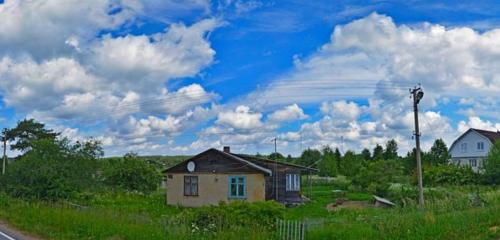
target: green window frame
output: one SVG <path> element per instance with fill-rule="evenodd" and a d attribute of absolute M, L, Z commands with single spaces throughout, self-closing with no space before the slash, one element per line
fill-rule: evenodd
<path fill-rule="evenodd" d="M 229 182 L 228 197 L 231 199 L 246 199 L 247 194 L 246 193 L 247 190 L 246 185 L 246 176 L 229 176 Z"/>

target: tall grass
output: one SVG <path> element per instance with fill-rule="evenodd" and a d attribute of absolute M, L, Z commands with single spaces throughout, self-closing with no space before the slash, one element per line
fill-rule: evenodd
<path fill-rule="evenodd" d="M 198 210 L 166 206 L 164 193 L 145 195 L 125 193 L 107 193 L 94 196 L 82 197 L 70 204 L 64 203 L 30 202 L 16 199 L 0 194 L 0 219 L 4 220 L 15 227 L 47 239 L 153 239 L 273 239 L 273 228 L 268 226 L 237 224 L 214 231 L 201 231 L 193 232 L 193 227 L 187 222 L 172 222 L 173 217 L 177 218 L 190 215 Z M 485 206 L 471 207 L 468 195 L 471 189 L 462 187 L 435 189 L 440 194 L 428 195 L 426 210 L 419 209 L 413 201 L 404 206 L 391 209 L 368 208 L 364 209 L 344 209 L 334 212 L 328 212 L 324 206 L 336 200 L 328 186 L 316 186 L 313 190 L 312 202 L 301 206 L 285 210 L 284 219 L 300 219 L 310 223 L 307 234 L 307 239 L 500 239 L 500 229 L 495 233 L 495 227 L 500 228 L 500 190 L 479 188 L 480 195 L 486 202 Z M 361 193 L 347 193 L 345 197 L 351 200 L 368 200 L 372 196 Z"/>

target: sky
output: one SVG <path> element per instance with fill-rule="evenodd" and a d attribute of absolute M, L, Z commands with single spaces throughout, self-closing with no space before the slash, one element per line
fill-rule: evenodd
<path fill-rule="evenodd" d="M 409 89 L 419 85 L 425 94 L 419 106 L 423 150 L 429 149 L 435 138 L 443 138 L 448 145 L 458 136 L 470 127 L 496 131 L 500 126 L 500 5 L 494 1 L 394 1 L 388 0 L 340 1 L 176 0 L 51 0 L 41 1 L 19 0 L 0 0 L 0 127 L 9 129 L 22 119 L 35 118 L 74 142 L 93 139 L 101 142 L 108 157 L 131 152 L 147 155 L 195 154 L 213 147 L 231 146 L 233 152 L 270 154 L 273 150 L 275 137 L 279 153 L 296 156 L 306 148 L 338 147 L 340 151 L 370 149 L 393 138 L 398 142 L 400 155 L 414 147 L 413 112 Z"/>

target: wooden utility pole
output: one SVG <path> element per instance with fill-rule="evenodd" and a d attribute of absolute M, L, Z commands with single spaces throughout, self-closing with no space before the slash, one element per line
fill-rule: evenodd
<path fill-rule="evenodd" d="M 278 196 L 279 185 L 278 180 L 279 182 L 278 173 L 278 163 L 277 146 L 277 138 L 272 139 L 274 140 L 275 156 L 275 191 L 276 201 L 279 201 Z"/>
<path fill-rule="evenodd" d="M 415 127 L 416 152 L 417 170 L 418 185 L 419 195 L 419 206 L 423 208 L 424 206 L 423 182 L 422 175 L 421 151 L 420 148 L 420 137 L 418 117 L 418 105 L 420 101 L 423 97 L 424 93 L 420 87 L 414 87 L 416 88 L 410 90 L 411 94 L 412 94 L 414 115 Z"/>
<path fill-rule="evenodd" d="M 6 129 L 4 129 L 2 138 L 3 142 L 3 156 L 2 171 L 2 175 L 4 175 L 6 170 L 6 164 L 7 160 L 6 151 L 7 143 L 6 145 L 7 139 L 6 133 L 7 133 Z"/>

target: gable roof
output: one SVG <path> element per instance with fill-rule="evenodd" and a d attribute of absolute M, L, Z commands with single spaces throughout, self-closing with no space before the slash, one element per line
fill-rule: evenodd
<path fill-rule="evenodd" d="M 256 163 L 257 164 L 275 164 L 277 163 L 279 165 L 284 166 L 301 169 L 303 170 L 318 171 L 318 169 L 307 167 L 295 164 L 284 162 L 277 162 L 274 160 L 267 159 L 244 154 L 230 154 L 233 155 L 238 156 L 240 157 Z"/>
<path fill-rule="evenodd" d="M 473 129 L 473 130 L 487 138 L 493 143 L 494 143 L 498 140 L 500 140 L 500 132 L 496 131 L 490 131 L 478 129 Z"/>
<path fill-rule="evenodd" d="M 454 141 L 450 147 L 450 152 L 453 147 L 454 147 L 456 143 L 469 133 L 473 131 L 477 133 L 486 138 L 493 144 L 498 140 L 500 140 L 500 132 L 497 131 L 497 132 L 472 128 L 471 128 L 465 132 L 461 135 Z"/>
<path fill-rule="evenodd" d="M 179 166 L 186 164 L 190 161 L 197 159 L 204 155 L 213 152 L 211 153 L 216 153 L 221 155 L 227 159 L 229 160 L 238 162 L 243 164 L 248 167 L 263 173 L 271 176 L 273 172 L 269 169 L 242 158 L 213 148 L 211 148 L 207 150 L 190 158 L 183 161 L 163 171 L 163 173 L 167 173 L 174 169 L 175 169 Z"/>
<path fill-rule="evenodd" d="M 248 165 L 253 167 L 258 170 L 260 170 L 264 172 L 269 174 L 270 176 L 272 175 L 272 171 L 266 168 L 252 162 L 242 158 L 240 156 L 228 153 L 214 149 L 214 150 L 218 151 L 223 154 L 234 158 L 235 159 L 243 163 L 249 164 Z"/>
<path fill-rule="evenodd" d="M 288 167 L 301 170 L 318 171 L 318 170 L 314 168 L 306 167 L 290 163 L 278 162 L 268 159 L 255 157 L 250 155 L 229 153 L 212 148 L 205 151 L 179 163 L 163 171 L 163 173 L 167 173 L 171 171 L 175 171 L 179 166 L 184 165 L 193 160 L 198 159 L 204 155 L 210 153 L 216 153 L 232 161 L 235 161 L 243 164 L 253 169 L 268 175 L 271 176 L 273 175 L 273 171 L 267 167 L 271 164 L 277 164 L 283 167 Z"/>

